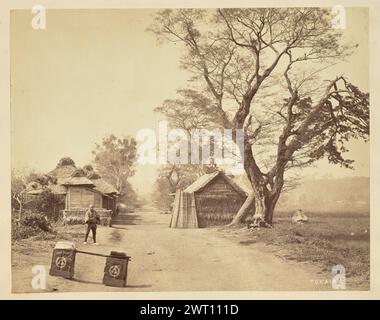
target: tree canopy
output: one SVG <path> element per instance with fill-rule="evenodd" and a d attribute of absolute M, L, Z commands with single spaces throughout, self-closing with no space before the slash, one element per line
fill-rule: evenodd
<path fill-rule="evenodd" d="M 136 155 L 136 141 L 132 138 L 127 137 L 123 138 L 118 138 L 112 134 L 103 139 L 101 143 L 96 145 L 95 149 L 93 151 L 94 158 L 93 162 L 96 169 L 102 178 L 103 178 L 113 185 L 114 185 L 122 197 L 126 194 L 128 187 L 129 189 L 128 178 L 134 175 L 135 171 Z"/>
<path fill-rule="evenodd" d="M 180 90 L 178 99 L 166 100 L 159 110 L 175 123 L 191 126 L 214 126 L 245 130 L 244 165 L 255 195 L 255 217 L 268 223 L 272 222 L 273 211 L 284 185 L 284 176 L 286 171 L 293 168 L 303 168 L 324 157 L 332 163 L 351 168 L 354 160 L 344 157 L 349 139 L 369 139 L 369 94 L 362 91 L 343 75 L 332 75 L 329 68 L 349 56 L 357 45 L 343 42 L 343 31 L 332 28 L 333 15 L 330 10 L 321 8 L 245 8 L 241 9 L 165 9 L 156 14 L 154 23 L 150 28 L 160 40 L 183 44 L 183 55 L 179 65 L 191 73 L 190 86 Z"/>

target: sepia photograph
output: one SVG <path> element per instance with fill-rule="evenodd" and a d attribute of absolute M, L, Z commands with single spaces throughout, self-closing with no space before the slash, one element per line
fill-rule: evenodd
<path fill-rule="evenodd" d="M 370 292 L 371 282 L 370 173 L 370 98 L 370 9 L 364 6 L 266 6 L 252 4 L 247 7 L 58 8 L 36 3 L 31 7 L 13 8 L 9 11 L 10 177 L 9 211 L 11 290 L 12 294 L 67 293 L 94 292 L 126 293 L 183 292 Z"/>

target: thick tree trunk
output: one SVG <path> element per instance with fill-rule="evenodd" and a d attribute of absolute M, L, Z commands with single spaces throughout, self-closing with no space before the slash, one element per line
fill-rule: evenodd
<path fill-rule="evenodd" d="M 252 182 L 252 186 L 255 191 L 255 200 L 256 208 L 255 213 L 253 217 L 253 227 L 268 226 L 272 226 L 273 221 L 273 217 L 274 211 L 282 190 L 283 186 L 283 177 L 284 171 L 280 170 L 275 178 L 275 181 L 269 189 L 265 186 L 260 185 L 258 186 L 253 183 Z"/>
<path fill-rule="evenodd" d="M 252 227 L 268 227 L 272 225 L 273 219 L 273 215 L 276 204 L 278 198 L 273 196 L 272 194 L 259 193 L 255 198 L 255 213 L 253 219 Z"/>
<path fill-rule="evenodd" d="M 245 217 L 251 213 L 253 214 L 253 210 L 255 201 L 255 197 L 253 193 L 250 193 L 247 198 L 241 207 L 238 212 L 229 225 L 230 226 L 238 225 L 244 221 Z"/>
<path fill-rule="evenodd" d="M 253 186 L 253 188 L 257 190 L 249 195 L 230 224 L 229 226 L 237 225 L 243 223 L 245 218 L 250 215 L 253 215 L 252 219 L 253 221 L 251 225 L 253 227 L 268 227 L 272 225 L 273 220 L 273 216 L 274 210 L 278 200 L 280 192 L 271 193 L 267 191 L 263 192 L 258 191 L 258 186 Z"/>
<path fill-rule="evenodd" d="M 267 177 L 262 173 L 257 165 L 252 153 L 251 145 L 245 137 L 244 146 L 244 165 L 245 171 L 253 189 L 253 193 L 249 196 L 236 215 L 230 225 L 234 225 L 243 223 L 248 214 L 253 214 L 251 227 L 268 227 L 272 226 L 274 210 L 281 192 L 283 184 L 283 177 L 284 171 L 282 167 L 277 170 L 276 173 L 275 182 L 268 186 Z"/>
<path fill-rule="evenodd" d="M 243 223 L 245 218 L 250 214 L 253 214 L 253 222 L 251 225 L 254 227 L 271 227 L 273 220 L 273 213 L 282 189 L 283 183 L 284 165 L 278 166 L 276 169 L 275 181 L 273 184 L 273 177 L 271 181 L 271 186 L 268 185 L 268 177 L 262 173 L 256 162 L 252 152 L 252 145 L 245 131 L 244 141 L 244 145 L 237 144 L 241 149 L 241 153 L 243 154 L 244 162 L 244 168 L 253 190 L 253 193 L 249 195 L 244 203 L 230 224 L 231 225 L 235 225 Z"/>
<path fill-rule="evenodd" d="M 267 192 L 258 186 L 253 185 L 253 187 L 255 191 L 254 193 L 255 197 L 255 212 L 253 216 L 253 221 L 251 225 L 251 226 L 255 227 L 268 226 L 270 223 L 266 220 L 268 220 L 268 213 L 269 215 L 268 208 L 269 201 L 268 197 Z"/>

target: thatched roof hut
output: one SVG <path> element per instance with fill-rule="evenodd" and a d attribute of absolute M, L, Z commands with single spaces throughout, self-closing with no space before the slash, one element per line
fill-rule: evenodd
<path fill-rule="evenodd" d="M 57 165 L 57 167 L 53 170 L 48 173 L 48 175 L 56 178 L 57 180 L 57 184 L 61 184 L 63 182 L 67 179 L 71 177 L 72 173 L 76 171 L 77 169 L 75 166 L 71 165 Z"/>
<path fill-rule="evenodd" d="M 95 187 L 95 185 L 91 180 L 86 177 L 77 177 L 73 176 L 75 177 L 70 177 L 64 180 L 61 184 L 64 186 L 80 186 Z"/>
<path fill-rule="evenodd" d="M 57 195 L 65 195 L 67 191 L 65 187 L 66 186 L 60 185 L 56 184 L 58 185 L 51 185 L 47 187 L 51 190 L 51 192 Z"/>
<path fill-rule="evenodd" d="M 197 227 L 204 227 L 227 224 L 231 221 L 242 205 L 247 197 L 247 193 L 236 183 L 232 179 L 228 177 L 221 170 L 214 173 L 203 175 L 183 191 L 183 195 L 176 195 L 176 202 L 173 209 L 173 215 L 171 227 L 179 227 L 177 221 L 190 221 L 193 228 L 194 226 L 194 212 L 196 213 Z M 186 223 L 182 223 L 181 227 L 187 227 Z"/>
<path fill-rule="evenodd" d="M 42 193 L 43 192 L 43 188 L 42 187 L 36 188 L 29 188 L 29 186 L 27 186 L 26 191 L 27 194 L 32 195 L 38 195 Z"/>
<path fill-rule="evenodd" d="M 119 193 L 117 189 L 103 179 L 101 178 L 97 178 L 99 179 L 91 179 L 92 183 L 94 183 L 95 187 L 95 189 L 105 194 L 110 195 L 118 195 Z"/>
<path fill-rule="evenodd" d="M 40 181 L 36 181 L 30 184 L 27 189 L 27 194 L 32 197 L 31 200 L 45 190 L 51 190 L 55 195 L 64 197 L 65 203 L 64 211 L 67 212 L 85 209 L 91 204 L 97 208 L 115 212 L 116 206 L 116 198 L 119 193 L 114 187 L 101 178 L 101 176 L 93 170 L 92 166 L 88 165 L 83 168 L 76 168 L 74 161 L 70 158 L 62 158 L 57 165 L 56 168 L 48 173 L 47 176 L 53 179 L 47 179 L 48 184 L 44 184 Z"/>
<path fill-rule="evenodd" d="M 189 193 L 198 193 L 208 186 L 210 189 L 210 183 L 214 183 L 217 182 L 222 183 L 222 185 L 228 184 L 231 187 L 227 189 L 232 189 L 243 196 L 246 196 L 246 192 L 236 183 L 230 178 L 226 175 L 225 175 L 223 171 L 215 171 L 215 172 L 208 174 L 206 174 L 197 179 L 197 180 L 185 189 L 184 192 Z"/>
<path fill-rule="evenodd" d="M 87 176 L 91 181 L 94 185 L 94 190 L 102 194 L 102 200 L 103 208 L 105 208 L 114 211 L 112 212 L 116 212 L 116 203 L 115 199 L 119 194 L 118 190 L 110 184 L 103 179 L 100 175 L 94 172 L 89 173 Z"/>

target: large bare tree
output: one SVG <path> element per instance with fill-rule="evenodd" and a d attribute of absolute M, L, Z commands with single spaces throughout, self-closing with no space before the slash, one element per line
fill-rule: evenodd
<path fill-rule="evenodd" d="M 170 41 L 183 44 L 184 52 L 181 62 L 182 67 L 192 73 L 191 88 L 183 102 L 172 100 L 179 108 L 189 106 L 203 117 L 201 119 L 224 128 L 244 129 L 244 168 L 252 186 L 253 194 L 241 208 L 232 223 L 239 223 L 255 202 L 254 225 L 271 225 L 276 204 L 283 189 L 285 172 L 292 168 L 305 167 L 326 156 L 331 163 L 351 168 L 353 161 L 342 156 L 347 149 L 347 140 L 360 138 L 369 139 L 369 94 L 363 92 L 342 75 L 336 75 L 332 78 L 328 68 L 346 58 L 355 49 L 355 45 L 343 43 L 341 30 L 332 29 L 332 15 L 329 10 L 320 8 L 251 9 L 221 9 L 215 10 L 193 9 L 161 10 L 156 14 L 154 23 L 150 29 L 163 41 Z M 188 103 L 189 98 L 197 99 L 198 103 Z M 168 106 L 167 100 L 162 107 Z"/>

